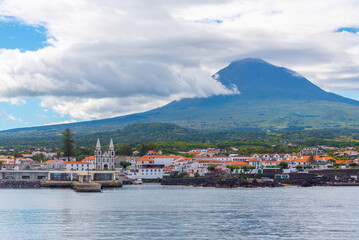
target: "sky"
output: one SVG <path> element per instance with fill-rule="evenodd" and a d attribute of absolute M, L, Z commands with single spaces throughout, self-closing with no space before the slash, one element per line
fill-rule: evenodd
<path fill-rule="evenodd" d="M 0 0 L 0 130 L 13 128 L 72 122 L 113 117 L 149 110 L 186 97 L 203 97 L 220 94 L 231 94 L 231 92 L 210 76 L 235 60 L 250 57 L 261 58 L 273 64 L 294 70 L 325 90 L 359 100 L 359 2 L 355 0 L 241 0 L 231 1 L 199 0 L 195 1 L 185 0 L 172 1 L 166 0 L 108 0 L 104 1 L 94 0 L 38 0 L 34 1 L 20 0 Z"/>

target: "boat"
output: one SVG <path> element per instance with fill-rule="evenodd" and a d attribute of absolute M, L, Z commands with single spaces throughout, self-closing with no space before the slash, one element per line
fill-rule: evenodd
<path fill-rule="evenodd" d="M 140 179 L 136 179 L 134 182 L 134 184 L 143 184 L 143 181 Z"/>

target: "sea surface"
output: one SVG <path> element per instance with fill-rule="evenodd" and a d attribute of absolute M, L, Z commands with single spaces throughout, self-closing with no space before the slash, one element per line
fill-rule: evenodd
<path fill-rule="evenodd" d="M 202 188 L 179 186 L 162 186 L 158 184 L 145 184 L 141 185 L 126 186 L 118 189 L 107 189 L 100 193 L 77 193 L 70 189 L 0 189 L 0 239 L 162 239 L 327 239 L 359 239 L 359 187 L 317 187 L 305 188 L 295 187 L 246 189 L 242 188 L 232 189 Z"/>

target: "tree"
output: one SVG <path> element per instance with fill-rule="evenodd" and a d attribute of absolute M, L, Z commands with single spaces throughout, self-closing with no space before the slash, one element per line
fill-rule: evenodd
<path fill-rule="evenodd" d="M 302 170 L 303 168 L 303 166 L 301 165 L 297 165 L 296 168 L 298 170 Z"/>
<path fill-rule="evenodd" d="M 131 163 L 126 161 L 120 161 L 120 163 L 121 167 L 125 169 L 129 166 L 131 165 Z"/>
<path fill-rule="evenodd" d="M 17 158 L 22 157 L 22 154 L 20 152 L 16 151 L 14 153 L 14 160 L 16 161 Z"/>
<path fill-rule="evenodd" d="M 157 144 L 153 142 L 149 142 L 147 145 L 148 150 L 150 150 L 157 151 L 158 149 L 158 145 Z"/>
<path fill-rule="evenodd" d="M 126 156 L 131 156 L 133 154 L 132 150 L 132 146 L 129 144 L 123 144 L 122 146 L 121 144 L 120 150 L 120 154 Z"/>
<path fill-rule="evenodd" d="M 350 167 L 355 168 L 359 165 L 358 164 L 354 162 L 353 162 L 349 164 Z"/>
<path fill-rule="evenodd" d="M 33 155 L 32 159 L 36 161 L 42 162 L 46 160 L 46 159 L 43 153 L 38 153 L 34 155 Z"/>
<path fill-rule="evenodd" d="M 62 140 L 63 142 L 62 151 L 64 152 L 63 156 L 67 157 L 68 161 L 70 160 L 70 156 L 73 156 L 74 152 L 74 144 L 73 135 L 74 135 L 69 128 L 66 128 L 62 134 L 64 136 Z"/>
<path fill-rule="evenodd" d="M 148 148 L 147 144 L 145 142 L 141 142 L 140 144 L 139 155 L 142 156 L 146 155 L 147 154 L 149 149 Z"/>
<path fill-rule="evenodd" d="M 282 161 L 277 165 L 282 169 L 287 169 L 288 167 L 288 163 L 286 162 Z"/>
<path fill-rule="evenodd" d="M 316 163 L 314 155 L 310 155 L 308 159 L 308 163 L 312 165 L 314 165 Z"/>
<path fill-rule="evenodd" d="M 228 165 L 227 168 L 231 170 L 232 173 L 235 169 L 239 169 L 239 167 L 238 166 Z"/>
<path fill-rule="evenodd" d="M 195 178 L 200 177 L 200 174 L 197 172 L 195 172 L 194 175 Z"/>
<path fill-rule="evenodd" d="M 216 166 L 217 165 L 211 165 L 207 167 L 208 170 L 212 172 L 215 170 Z"/>

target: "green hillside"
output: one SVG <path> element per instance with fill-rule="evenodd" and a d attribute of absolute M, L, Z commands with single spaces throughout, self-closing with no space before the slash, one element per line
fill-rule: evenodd
<path fill-rule="evenodd" d="M 0 132 L 0 140 L 12 141 L 16 138 L 27 139 L 47 139 L 51 141 L 59 136 L 64 129 L 68 127 L 79 136 L 93 134 L 97 135 L 103 132 L 116 131 L 135 123 L 172 123 L 191 130 L 187 130 L 176 135 L 176 137 L 185 136 L 189 140 L 191 133 L 185 131 L 263 131 L 330 129 L 359 129 L 359 102 L 331 93 L 324 91 L 297 73 L 285 68 L 275 66 L 259 59 L 246 59 L 234 62 L 214 75 L 214 78 L 230 89 L 234 89 L 237 94 L 213 96 L 202 98 L 189 98 L 176 101 L 159 108 L 142 113 L 107 119 L 59 125 L 7 130 Z M 136 129 L 125 129 L 129 138 Z"/>

